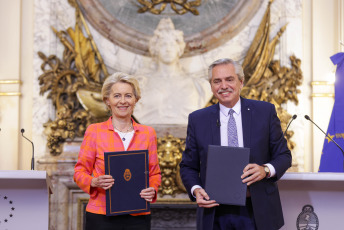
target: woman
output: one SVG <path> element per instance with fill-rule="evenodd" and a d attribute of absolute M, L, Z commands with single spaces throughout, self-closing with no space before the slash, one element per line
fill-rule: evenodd
<path fill-rule="evenodd" d="M 106 203 L 105 190 L 117 185 L 111 175 L 105 175 L 104 162 L 104 152 L 109 152 L 131 150 L 139 150 L 148 149 L 149 153 L 149 183 L 151 187 L 142 190 L 139 196 L 149 202 L 155 202 L 157 196 L 158 188 L 161 182 L 161 174 L 158 162 L 157 149 L 157 140 L 155 131 L 151 127 L 138 124 L 131 118 L 135 105 L 140 98 L 140 90 L 137 82 L 134 77 L 123 73 L 115 73 L 107 78 L 104 83 L 102 89 L 102 97 L 104 102 L 113 115 L 105 122 L 90 125 L 87 129 L 80 150 L 78 160 L 75 167 L 74 180 L 81 189 L 91 195 L 86 210 L 86 229 L 150 229 L 150 213 L 148 212 L 127 215 L 111 216 L 106 216 Z"/>

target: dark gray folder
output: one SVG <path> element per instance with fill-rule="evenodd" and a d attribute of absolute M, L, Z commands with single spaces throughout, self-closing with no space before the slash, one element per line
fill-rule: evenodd
<path fill-rule="evenodd" d="M 241 176 L 244 168 L 249 162 L 250 149 L 248 148 L 237 147 L 219 146 L 209 145 L 208 149 L 207 164 L 206 174 L 205 189 L 211 200 L 215 200 L 217 203 L 222 204 L 244 206 L 246 205 L 246 197 L 247 185 L 242 182 Z"/>

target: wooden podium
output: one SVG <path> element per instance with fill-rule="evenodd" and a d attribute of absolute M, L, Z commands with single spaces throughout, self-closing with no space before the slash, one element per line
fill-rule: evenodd
<path fill-rule="evenodd" d="M 10 229 L 45 230 L 49 229 L 49 196 L 52 190 L 49 178 L 47 175 L 46 171 L 36 171 L 15 170 L 11 171 L 0 171 L 0 229 Z"/>
<path fill-rule="evenodd" d="M 286 173 L 279 181 L 278 183 L 281 199 L 285 224 L 281 229 L 285 230 L 294 229 L 341 229 L 344 218 L 344 173 Z"/>

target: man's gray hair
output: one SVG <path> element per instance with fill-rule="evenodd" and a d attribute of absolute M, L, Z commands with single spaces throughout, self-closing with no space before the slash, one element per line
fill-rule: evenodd
<path fill-rule="evenodd" d="M 234 66 L 235 72 L 238 76 L 239 80 L 243 80 L 243 82 L 245 77 L 244 74 L 243 69 L 241 65 L 235 61 L 231 59 L 225 58 L 221 59 L 219 59 L 215 61 L 209 66 L 208 71 L 208 76 L 209 82 L 211 82 L 212 76 L 212 71 L 215 66 L 228 64 L 232 64 Z"/>

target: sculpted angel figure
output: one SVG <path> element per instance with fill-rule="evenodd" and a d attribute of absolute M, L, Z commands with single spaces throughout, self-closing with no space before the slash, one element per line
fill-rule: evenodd
<path fill-rule="evenodd" d="M 149 51 L 155 63 L 155 69 L 141 77 L 141 73 L 136 73 L 142 89 L 142 100 L 136 104 L 134 115 L 140 123 L 147 124 L 187 124 L 188 114 L 193 111 L 204 107 L 211 98 L 212 94 L 210 86 L 205 76 L 189 76 L 182 68 L 179 61 L 184 52 L 185 44 L 183 36 L 183 32 L 179 30 L 175 30 L 173 22 L 170 18 L 164 18 L 159 23 L 155 31 L 153 36 L 149 42 Z"/>

